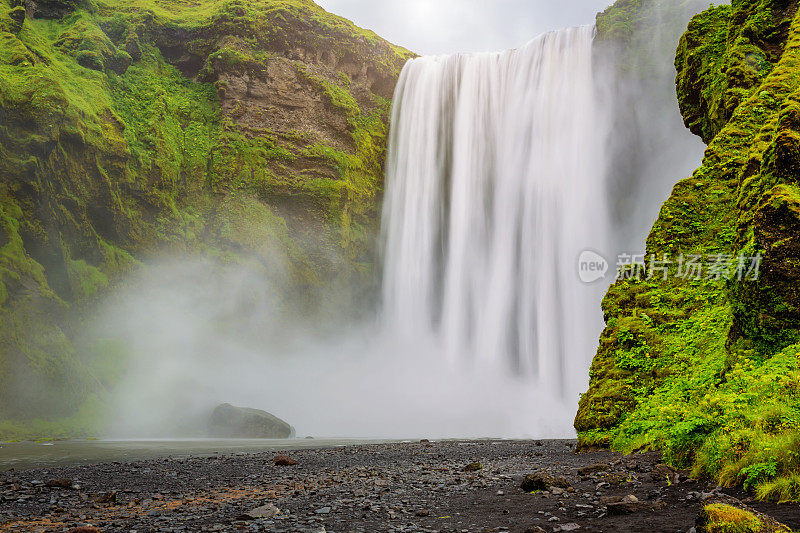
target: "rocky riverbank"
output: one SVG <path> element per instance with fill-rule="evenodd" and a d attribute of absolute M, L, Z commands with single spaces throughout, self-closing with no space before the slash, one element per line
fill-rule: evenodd
<path fill-rule="evenodd" d="M 347 532 L 403 531 L 407 532 L 570 531 L 687 532 L 693 528 L 702 509 L 712 502 L 744 503 L 795 528 L 800 528 L 799 507 L 755 503 L 736 493 L 726 495 L 707 484 L 660 464 L 658 453 L 625 456 L 606 451 L 575 454 L 575 441 L 479 441 L 408 442 L 404 443 L 298 450 L 277 458 L 274 453 L 171 459 L 4 472 L 0 476 L 0 531 L 77 531 L 88 532 L 212 531 Z"/>

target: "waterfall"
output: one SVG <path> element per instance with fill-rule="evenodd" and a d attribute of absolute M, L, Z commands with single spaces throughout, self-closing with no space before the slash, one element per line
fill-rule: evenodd
<path fill-rule="evenodd" d="M 597 101 L 592 64 L 593 27 L 580 27 L 549 33 L 516 50 L 506 52 L 417 58 L 405 65 L 395 94 L 383 218 L 383 322 L 400 339 L 431 339 L 455 368 L 467 368 L 480 373 L 504 373 L 535 382 L 552 396 L 573 402 L 583 386 L 602 326 L 599 303 L 605 286 L 581 284 L 577 268 L 579 254 L 586 249 L 605 249 L 608 223 L 604 187 L 604 150 L 610 124 Z"/>

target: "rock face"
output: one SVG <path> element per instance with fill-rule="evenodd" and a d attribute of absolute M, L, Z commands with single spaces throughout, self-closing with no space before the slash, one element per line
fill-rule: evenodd
<path fill-rule="evenodd" d="M 214 409 L 209 422 L 209 433 L 211 437 L 226 438 L 254 438 L 281 439 L 292 438 L 296 435 L 294 428 L 284 421 L 265 411 L 249 408 L 236 407 L 229 404 L 222 404 Z"/>
<path fill-rule="evenodd" d="M 268 269 L 279 256 L 296 288 L 298 304 L 313 310 L 315 288 L 369 275 L 392 92 L 403 64 L 412 54 L 327 12 L 309 0 L 162 1 L 54 0 L 0 0 L 0 419 L 73 415 L 86 399 L 114 386 L 95 377 L 91 361 L 82 359 L 71 333 L 96 299 L 160 252 L 204 255 Z"/>
<path fill-rule="evenodd" d="M 678 102 L 687 126 L 708 144 L 702 166 L 690 177 L 678 182 L 669 199 L 665 202 L 647 240 L 647 254 L 672 260 L 671 276 L 618 280 L 602 301 L 606 324 L 592 367 L 590 389 L 582 396 L 575 423 L 582 446 L 611 446 L 628 451 L 659 447 L 672 466 L 693 467 L 692 475 L 714 477 L 722 484 L 755 489 L 759 497 L 797 501 L 800 497 L 794 488 L 800 460 L 793 454 L 800 430 L 779 420 L 800 407 L 796 391 L 800 380 L 800 187 L 798 183 L 800 155 L 800 19 L 797 0 L 742 0 L 710 9 L 694 17 L 680 41 L 676 57 Z M 636 10 L 653 2 L 618 2 L 605 16 L 624 10 L 625 28 L 648 32 Z M 679 261 L 698 256 L 704 270 L 698 275 L 678 276 Z"/>

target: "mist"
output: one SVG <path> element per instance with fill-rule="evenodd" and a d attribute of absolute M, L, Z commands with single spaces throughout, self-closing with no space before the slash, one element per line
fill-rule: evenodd
<path fill-rule="evenodd" d="M 298 436 L 366 438 L 525 437 L 544 438 L 574 437 L 572 423 L 580 390 L 585 386 L 602 319 L 599 299 L 610 278 L 595 287 L 581 287 L 591 319 L 592 348 L 567 352 L 566 370 L 581 383 L 565 395 L 552 394 L 536 377 L 497 368 L 480 368 L 448 355 L 441 338 L 424 327 L 414 335 L 401 335 L 385 321 L 374 287 L 331 287 L 314 296 L 321 304 L 313 312 L 299 304 L 287 260 L 278 248 L 261 254 L 275 258 L 270 264 L 224 263 L 205 258 L 168 257 L 152 262 L 107 301 L 92 328 L 92 337 L 122 346 L 125 363 L 121 381 L 110 392 L 110 418 L 105 436 L 119 438 L 207 437 L 207 420 L 214 406 L 224 403 L 266 410 L 294 425 Z M 605 169 L 599 178 L 604 182 L 605 198 L 598 196 L 610 218 L 610 242 L 585 244 L 601 250 L 613 268 L 616 253 L 644 253 L 645 238 L 671 188 L 701 163 L 704 144 L 684 128 L 674 95 L 674 48 L 691 15 L 707 7 L 707 2 L 686 2 L 680 12 L 667 17 L 658 6 L 651 13 L 659 32 L 648 41 L 634 44 L 644 50 L 623 73 L 616 67 L 630 58 L 623 48 L 596 46 L 594 72 L 598 100 L 611 125 L 605 144 Z M 575 264 L 563 262 L 559 276 L 575 279 Z M 560 324 L 563 335 L 587 335 Z"/>
<path fill-rule="evenodd" d="M 684 125 L 676 100 L 674 58 L 679 39 L 692 16 L 708 8 L 708 0 L 688 0 L 665 7 L 662 2 L 656 2 L 646 11 L 645 18 L 653 31 L 632 42 L 626 49 L 617 43 L 599 43 L 596 47 L 596 82 L 605 106 L 614 122 L 611 135 L 606 143 L 610 161 L 607 171 L 607 201 L 614 224 L 614 238 L 608 259 L 612 261 L 617 253 L 645 254 L 645 240 L 662 205 L 678 181 L 689 176 L 700 164 L 706 147 L 700 138 L 690 133 Z"/>
<path fill-rule="evenodd" d="M 148 267 L 129 283 L 129 288 L 108 304 L 95 326 L 95 334 L 121 343 L 126 351 L 125 377 L 113 393 L 107 438 L 206 437 L 206 422 L 213 407 L 224 402 L 270 411 L 295 426 L 298 436 L 368 438 L 455 437 L 553 437 L 569 435 L 573 408 L 540 394 L 524 380 L 509 379 L 509 375 L 478 375 L 465 368 L 451 368 L 432 339 L 421 338 L 402 342 L 386 334 L 376 320 L 346 324 L 338 334 L 325 333 L 313 316 L 300 316 L 293 307 L 282 274 L 198 259 L 184 259 Z"/>

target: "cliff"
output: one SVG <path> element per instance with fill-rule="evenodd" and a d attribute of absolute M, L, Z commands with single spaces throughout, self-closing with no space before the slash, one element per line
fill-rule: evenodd
<path fill-rule="evenodd" d="M 674 465 L 692 467 L 693 475 L 714 478 L 724 485 L 742 485 L 762 498 L 800 501 L 800 313 L 800 269 L 800 187 L 800 17 L 795 0 L 735 0 L 729 5 L 715 6 L 695 17 L 680 41 L 676 56 L 678 102 L 687 127 L 709 144 L 701 167 L 690 177 L 679 182 L 663 206 L 647 240 L 647 260 L 642 268 L 628 267 L 602 301 L 606 324 L 591 371 L 591 385 L 581 400 L 575 423 L 583 447 L 608 446 L 628 451 L 660 448 Z M 648 2 L 623 1 L 611 8 L 598 19 L 598 32 L 647 31 L 638 15 Z M 691 256 L 698 256 L 699 276 L 689 268 Z M 663 275 L 664 259 L 669 263 L 669 273 Z"/>
<path fill-rule="evenodd" d="M 101 368 L 112 355 L 75 349 L 76 319 L 116 286 L 123 276 L 157 256 L 172 253 L 213 257 L 225 264 L 245 263 L 267 270 L 283 254 L 303 304 L 313 308 L 315 287 L 367 277 L 381 186 L 391 97 L 399 72 L 411 54 L 305 0 L 204 0 L 200 2 L 133 0 L 0 0 L 0 419 L 77 416 L 70 423 L 75 429 L 97 409 L 97 398 L 108 385 Z M 13 426 L 0 425 L 0 437 L 13 435 Z"/>

